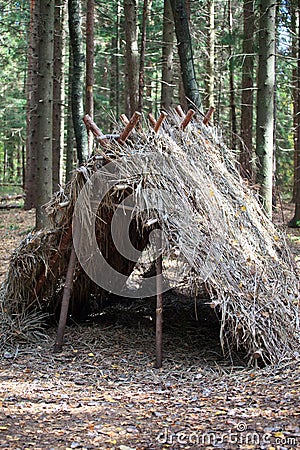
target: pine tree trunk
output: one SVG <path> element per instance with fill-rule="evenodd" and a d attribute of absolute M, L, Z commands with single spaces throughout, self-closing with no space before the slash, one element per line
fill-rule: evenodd
<path fill-rule="evenodd" d="M 54 67 L 53 90 L 53 152 L 52 159 L 53 157 L 52 166 L 53 164 L 52 174 L 53 192 L 56 192 L 61 184 L 61 158 L 63 153 L 64 137 L 64 110 L 63 106 L 64 102 L 64 76 L 63 65 L 64 33 L 64 26 L 65 10 L 64 8 L 65 0 L 55 0 L 54 25 Z"/>
<path fill-rule="evenodd" d="M 214 106 L 214 80 L 215 76 L 214 72 L 215 58 L 215 26 L 214 22 L 215 12 L 215 4 L 214 0 L 208 0 L 208 13 L 209 21 L 208 25 L 207 46 L 208 55 L 207 62 L 207 80 L 206 87 L 207 85 L 206 100 L 206 108 L 208 109 L 212 106 Z"/>
<path fill-rule="evenodd" d="M 294 216 L 289 223 L 289 227 L 295 227 L 300 228 L 300 0 L 298 0 L 298 4 L 296 9 L 295 18 L 295 31 L 297 31 L 298 39 L 295 40 L 296 48 L 295 52 L 294 52 L 297 59 L 296 78 L 296 87 L 294 93 L 294 122 L 295 126 L 294 147 L 294 195 L 295 209 Z"/>
<path fill-rule="evenodd" d="M 49 222 L 48 215 L 42 206 L 49 201 L 52 195 L 52 140 L 53 118 L 53 61 L 54 39 L 54 2 L 51 0 L 40 0 L 40 7 L 39 46 L 38 57 L 39 67 L 38 90 L 38 106 L 37 110 L 38 122 L 37 134 L 38 138 L 37 165 L 37 180 L 36 187 L 37 195 L 36 228 L 39 229 L 48 226 Z"/>
<path fill-rule="evenodd" d="M 139 84 L 139 60 L 137 28 L 137 5 L 136 0 L 124 0 L 124 14 L 125 18 L 124 22 L 125 26 L 126 53 L 125 58 L 126 71 L 125 78 L 125 89 L 128 95 L 128 102 L 125 97 L 125 108 L 126 114 L 130 117 L 138 108 Z"/>
<path fill-rule="evenodd" d="M 167 110 L 171 108 L 173 103 L 173 92 L 174 88 L 173 81 L 173 62 L 174 40 L 175 36 L 173 18 L 173 14 L 170 2 L 170 0 L 164 0 L 164 7 L 163 30 L 163 35 L 162 58 L 162 76 L 161 99 L 161 106 L 163 110 Z"/>
<path fill-rule="evenodd" d="M 74 131 L 72 115 L 72 102 L 71 98 L 72 92 L 72 71 L 73 65 L 72 54 L 72 50 L 69 46 L 69 63 L 68 86 L 68 98 L 67 117 L 67 121 L 66 125 L 67 129 L 66 157 L 65 179 L 65 183 L 71 180 L 72 172 L 74 169 Z"/>
<path fill-rule="evenodd" d="M 186 0 L 171 0 L 171 4 L 174 18 L 177 41 L 178 52 L 180 61 L 182 79 L 186 98 L 189 106 L 192 107 L 196 107 L 202 110 L 202 105 L 196 78 L 194 65 L 192 45 L 189 27 L 188 13 L 187 9 Z"/>
<path fill-rule="evenodd" d="M 73 55 L 72 92 L 71 96 L 72 104 L 72 113 L 73 121 L 77 152 L 78 164 L 81 165 L 86 159 L 88 155 L 87 140 L 86 130 L 82 119 L 84 115 L 83 100 L 84 80 L 85 58 L 83 51 L 83 42 L 81 26 L 82 23 L 81 16 L 80 0 L 68 0 L 70 42 Z"/>
<path fill-rule="evenodd" d="M 121 1 L 117 0 L 116 15 L 114 33 L 112 37 L 111 46 L 111 61 L 110 84 L 110 109 L 115 112 L 115 116 L 118 117 L 120 116 L 120 94 L 119 90 L 120 76 L 120 66 L 119 62 L 120 54 L 120 2 Z"/>
<path fill-rule="evenodd" d="M 258 160 L 257 182 L 260 186 L 260 194 L 262 203 L 268 215 L 272 218 L 272 185 L 273 163 L 274 131 L 274 95 L 275 73 L 275 17 L 276 13 L 275 4 L 272 0 L 261 0 L 260 6 L 259 37 L 259 54 L 258 77 L 257 106 L 256 145 L 256 149 Z"/>
<path fill-rule="evenodd" d="M 253 169 L 252 164 L 253 154 L 253 146 L 252 142 L 253 134 L 253 84 L 254 62 L 254 5 L 253 0 L 244 0 L 243 11 L 243 60 L 242 83 L 241 110 L 241 137 L 240 158 L 241 170 L 242 176 L 249 180 L 253 180 Z"/>
<path fill-rule="evenodd" d="M 235 94 L 234 71 L 234 64 L 232 43 L 233 37 L 233 26 L 232 7 L 231 0 L 228 0 L 228 15 L 229 37 L 230 43 L 228 48 L 229 54 L 229 75 L 230 97 L 230 108 L 231 130 L 231 147 L 234 152 L 236 150 L 237 140 L 237 126 L 236 109 Z"/>
<path fill-rule="evenodd" d="M 28 64 L 27 87 L 27 100 L 26 123 L 26 158 L 25 181 L 24 185 L 25 191 L 25 197 L 24 206 L 25 210 L 33 209 L 36 205 L 36 183 L 37 143 L 37 116 L 38 94 L 38 45 L 39 39 L 38 35 L 39 25 L 39 0 L 31 0 L 30 3 L 29 47 L 28 52 Z"/>
<path fill-rule="evenodd" d="M 86 31 L 86 96 L 85 111 L 92 119 L 94 116 L 94 98 L 93 94 L 94 78 L 94 21 L 95 0 L 87 0 L 87 8 Z M 90 130 L 88 133 L 88 155 L 92 155 L 93 145 L 93 135 Z"/>
<path fill-rule="evenodd" d="M 293 100 L 293 126 L 294 134 L 293 132 L 294 150 L 294 173 L 293 194 L 292 201 L 295 202 L 296 200 L 296 187 L 297 173 L 296 173 L 298 165 L 297 158 L 297 144 L 298 136 L 297 138 L 298 114 L 299 109 L 298 100 L 298 78 L 297 80 L 298 69 L 295 65 L 292 70 Z M 296 6 L 296 2 L 292 1 L 290 4 L 291 28 L 292 36 L 292 44 L 291 55 L 293 60 L 297 61 L 298 56 L 299 52 L 298 47 L 299 47 L 298 42 L 300 13 Z"/>
<path fill-rule="evenodd" d="M 147 38 L 147 23 L 149 11 L 151 7 L 152 0 L 144 0 L 143 9 L 142 27 L 141 36 L 140 54 L 139 77 L 139 88 L 138 105 L 138 109 L 141 113 L 144 103 L 144 97 L 145 75 L 145 57 Z"/>

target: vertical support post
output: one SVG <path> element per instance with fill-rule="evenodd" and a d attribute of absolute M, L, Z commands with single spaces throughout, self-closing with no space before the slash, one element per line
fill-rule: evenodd
<path fill-rule="evenodd" d="M 72 244 L 71 252 L 66 277 L 61 308 L 60 316 L 56 339 L 54 347 L 54 352 L 56 353 L 61 351 L 63 346 L 63 340 L 67 318 L 70 297 L 73 283 L 74 273 L 76 262 L 76 255 L 75 250 Z"/>
<path fill-rule="evenodd" d="M 157 250 L 159 254 L 156 261 L 156 287 L 157 291 L 156 300 L 156 361 L 155 368 L 162 368 L 162 328 L 163 322 L 162 318 L 163 308 L 163 299 L 162 290 L 163 286 L 162 273 L 162 243 L 161 236 L 160 234 L 156 241 L 157 243 Z"/>

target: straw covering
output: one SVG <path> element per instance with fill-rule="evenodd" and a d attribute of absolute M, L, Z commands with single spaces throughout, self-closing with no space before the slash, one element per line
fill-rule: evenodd
<path fill-rule="evenodd" d="M 124 145 L 113 142 L 77 171 L 67 188 L 56 194 L 48 205 L 48 211 L 53 219 L 54 228 L 27 237 L 13 255 L 7 277 L 2 287 L 0 313 L 4 318 L 23 311 L 54 313 L 59 302 L 70 246 L 60 247 L 63 235 L 71 224 L 74 207 L 83 187 L 93 180 L 93 174 L 103 170 L 103 164 L 113 160 L 115 168 L 112 186 L 101 199 L 96 221 L 96 235 L 99 248 L 107 260 L 112 264 L 111 237 L 107 226 L 120 202 L 130 196 L 134 198 L 134 210 L 131 214 L 134 223 L 133 242 L 140 251 L 146 247 L 151 229 L 147 224 L 157 222 L 165 238 L 165 259 L 177 257 L 182 262 L 191 285 L 198 286 L 204 283 L 210 292 L 211 306 L 218 310 L 221 322 L 220 337 L 225 353 L 236 347 L 245 348 L 249 364 L 258 358 L 270 364 L 293 356 L 299 349 L 300 340 L 299 319 L 299 279 L 285 237 L 266 216 L 257 200 L 255 190 L 251 190 L 239 175 L 234 155 L 225 145 L 216 128 L 206 126 L 194 119 L 185 131 L 181 130 L 176 115 L 170 114 L 158 135 L 150 129 L 136 131 Z M 99 298 L 103 298 L 104 292 L 79 268 L 76 273 L 76 296 L 81 308 L 88 309 L 91 301 L 100 305 Z M 79 219 L 86 232 L 86 246 L 94 232 L 93 224 L 84 215 Z M 132 272 L 134 264 L 119 258 L 128 265 L 114 265 L 127 277 Z M 34 293 L 42 272 L 46 281 L 38 295 Z M 51 261 L 58 248 L 62 255 L 54 265 Z"/>

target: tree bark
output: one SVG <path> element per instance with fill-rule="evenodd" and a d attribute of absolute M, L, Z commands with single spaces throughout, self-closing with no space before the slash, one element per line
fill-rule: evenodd
<path fill-rule="evenodd" d="M 208 0 L 208 13 L 209 21 L 208 25 L 207 46 L 208 55 L 207 62 L 207 79 L 206 108 L 208 109 L 214 105 L 214 87 L 215 71 L 214 67 L 215 63 L 215 25 L 214 21 L 215 13 L 215 4 L 214 0 Z"/>
<path fill-rule="evenodd" d="M 125 89 L 128 95 L 128 101 L 125 95 L 125 111 L 128 117 L 131 117 L 134 112 L 138 109 L 139 83 L 139 56 L 138 47 L 137 24 L 137 5 L 136 0 L 124 0 L 124 11 L 125 21 L 124 19 L 125 29 L 126 50 L 125 59 L 126 70 L 125 79 Z"/>
<path fill-rule="evenodd" d="M 72 102 L 71 98 L 72 92 L 72 75 L 73 71 L 72 50 L 69 46 L 69 62 L 68 85 L 68 96 L 67 119 L 67 132 L 66 155 L 65 181 L 66 184 L 71 178 L 72 172 L 74 169 L 74 129 L 72 115 Z"/>
<path fill-rule="evenodd" d="M 120 117 L 120 94 L 119 90 L 120 76 L 120 66 L 119 62 L 120 54 L 120 2 L 121 1 L 117 0 L 116 11 L 116 15 L 114 27 L 114 33 L 111 40 L 111 60 L 110 83 L 110 109 L 114 112 L 116 117 Z M 111 125 L 111 131 L 113 131 L 114 125 Z"/>
<path fill-rule="evenodd" d="M 244 0 L 243 11 L 243 58 L 242 81 L 241 108 L 241 136 L 240 157 L 241 173 L 243 177 L 253 181 L 253 167 L 252 163 L 253 155 L 253 86 L 254 60 L 254 7 L 253 0 Z"/>
<path fill-rule="evenodd" d="M 230 108 L 231 130 L 231 147 L 234 152 L 236 150 L 237 142 L 237 126 L 236 109 L 235 94 L 234 71 L 234 64 L 232 43 L 233 39 L 233 24 L 232 9 L 232 5 L 231 0 L 228 0 L 228 16 L 229 38 L 229 45 L 228 49 L 229 53 L 229 75 L 230 97 Z"/>
<path fill-rule="evenodd" d="M 61 184 L 61 158 L 63 153 L 64 137 L 64 110 L 63 106 L 64 102 L 64 65 L 63 61 L 64 37 L 65 0 L 55 0 L 54 25 L 54 66 L 53 89 L 53 146 L 52 153 L 53 163 L 52 176 L 53 192 L 56 192 Z"/>
<path fill-rule="evenodd" d="M 256 149 L 258 160 L 257 182 L 260 186 L 260 192 L 261 200 L 267 214 L 272 218 L 272 184 L 273 162 L 274 132 L 274 95 L 275 73 L 275 13 L 276 15 L 275 3 L 271 0 L 261 0 L 260 6 L 259 37 L 259 54 L 258 77 L 257 106 L 256 145 Z"/>
<path fill-rule="evenodd" d="M 29 41 L 28 58 L 27 92 L 26 130 L 26 157 L 25 180 L 25 197 L 24 206 L 25 210 L 33 209 L 36 205 L 36 181 L 37 147 L 37 116 L 38 94 L 38 64 L 39 20 L 39 0 L 30 0 L 30 7 Z"/>
<path fill-rule="evenodd" d="M 39 44 L 38 59 L 39 67 L 38 90 L 38 106 L 37 110 L 38 122 L 37 134 L 38 138 L 37 165 L 37 177 L 36 188 L 37 194 L 36 227 L 38 229 L 49 226 L 49 219 L 47 213 L 42 206 L 49 201 L 52 195 L 52 140 L 53 118 L 53 60 L 54 38 L 54 2 L 50 0 L 40 0 L 40 11 Z"/>
<path fill-rule="evenodd" d="M 295 72 L 296 78 L 296 85 L 294 89 L 293 95 L 294 99 L 294 124 L 295 128 L 294 137 L 294 190 L 293 194 L 295 205 L 294 217 L 292 219 L 289 223 L 290 227 L 300 228 L 300 0 L 298 0 L 297 8 L 295 6 L 294 17 L 295 22 L 294 24 L 294 28 L 297 33 L 298 39 L 293 40 L 295 45 L 296 45 L 296 49 L 294 51 L 294 55 L 297 59 L 297 67 Z"/>
<path fill-rule="evenodd" d="M 170 0 L 164 0 L 163 34 L 162 57 L 162 76 L 161 99 L 161 106 L 163 110 L 168 110 L 172 107 L 173 101 L 173 92 L 174 88 L 173 81 L 173 63 L 174 41 L 175 35 L 173 14 L 171 5 Z"/>
<path fill-rule="evenodd" d="M 180 59 L 181 73 L 185 94 L 189 107 L 196 107 L 202 110 L 202 105 L 196 78 L 193 56 L 193 52 L 189 26 L 188 14 L 186 0 L 170 0 L 174 18 L 179 58 Z"/>
<path fill-rule="evenodd" d="M 86 159 L 88 155 L 86 131 L 82 119 L 84 115 L 83 99 L 85 59 L 83 51 L 83 41 L 81 27 L 81 15 L 80 0 L 68 0 L 69 21 L 70 43 L 71 44 L 73 59 L 72 88 L 72 92 L 71 96 L 72 104 L 72 113 L 75 137 L 76 143 L 78 164 L 81 165 Z"/>
<path fill-rule="evenodd" d="M 94 22 L 95 0 L 87 0 L 87 7 L 86 30 L 86 96 L 85 111 L 92 119 L 94 116 L 94 97 L 93 95 L 94 77 Z M 91 155 L 93 150 L 93 134 L 90 132 L 88 132 L 88 155 Z"/>
<path fill-rule="evenodd" d="M 138 106 L 138 110 L 141 112 L 143 108 L 144 100 L 145 73 L 145 58 L 147 39 L 147 23 L 149 11 L 151 7 L 152 0 L 144 0 L 143 9 L 142 27 L 141 38 L 140 54 L 139 77 L 139 87 Z"/>

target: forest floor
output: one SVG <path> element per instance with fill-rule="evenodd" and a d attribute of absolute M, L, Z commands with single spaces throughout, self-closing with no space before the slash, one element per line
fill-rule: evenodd
<path fill-rule="evenodd" d="M 137 304 L 135 310 L 126 311 L 120 307 L 108 311 L 98 323 L 89 323 L 68 327 L 63 353 L 57 354 L 52 353 L 56 329 L 47 329 L 47 338 L 36 346 L 21 347 L 13 351 L 0 349 L 0 449 L 113 449 L 117 450 L 168 449 L 293 449 L 300 449 L 300 370 L 299 357 L 293 362 L 283 362 L 279 366 L 253 370 L 245 366 L 242 354 L 236 354 L 231 361 L 224 358 L 220 347 L 218 322 L 206 305 L 198 305 L 198 322 L 194 317 L 194 304 L 171 294 L 166 299 L 164 334 L 164 360 L 162 369 L 154 369 L 155 349 L 155 333 L 151 316 L 154 304 L 144 308 Z M 10 255 L 18 243 L 34 226 L 34 212 L 0 210 L 0 281 L 4 279 Z M 294 255 L 300 255 L 300 239 L 298 230 L 292 230 L 291 244 Z M 288 205 L 284 208 L 285 222 L 290 219 L 292 207 Z M 282 213 L 275 218 L 278 223 L 282 222 Z"/>

